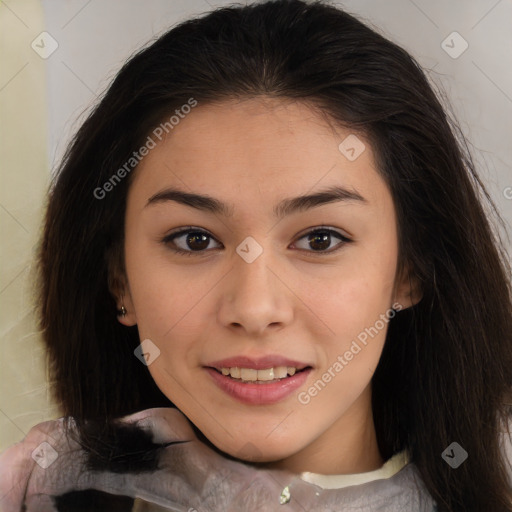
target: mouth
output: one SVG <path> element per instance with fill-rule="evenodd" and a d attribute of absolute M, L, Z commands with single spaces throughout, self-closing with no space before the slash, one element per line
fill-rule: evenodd
<path fill-rule="evenodd" d="M 310 365 L 302 368 L 292 367 L 273 367 L 265 369 L 260 369 L 237 367 L 222 367 L 218 368 L 209 366 L 204 368 L 211 378 L 216 387 L 232 399 L 247 405 L 271 405 L 289 398 L 293 393 L 305 384 L 309 374 L 314 370 Z"/>
<path fill-rule="evenodd" d="M 312 368 L 311 366 L 305 366 L 301 368 L 298 368 L 294 366 L 278 366 L 265 369 L 246 368 L 236 367 L 208 367 L 220 374 L 233 380 L 241 383 L 264 384 L 279 382 L 294 376 Z"/>

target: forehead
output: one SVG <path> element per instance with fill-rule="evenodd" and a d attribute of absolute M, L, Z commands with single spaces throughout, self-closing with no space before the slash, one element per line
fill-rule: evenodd
<path fill-rule="evenodd" d="M 163 187 L 173 185 L 218 197 L 236 194 L 241 198 L 253 192 L 266 197 L 289 197 L 292 192 L 303 193 L 314 188 L 324 188 L 334 185 L 340 185 L 351 189 L 366 190 L 366 196 L 377 196 L 385 185 L 376 170 L 372 149 L 365 137 L 329 122 L 320 112 L 305 102 L 260 97 L 242 100 L 229 100 L 211 104 L 199 104 L 188 114 L 183 117 L 141 162 L 136 170 L 130 193 L 147 199 Z M 354 160 L 353 153 L 346 153 L 346 141 L 358 151 Z"/>

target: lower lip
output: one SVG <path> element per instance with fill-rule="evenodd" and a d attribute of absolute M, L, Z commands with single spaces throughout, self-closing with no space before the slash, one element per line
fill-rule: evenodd
<path fill-rule="evenodd" d="M 286 378 L 273 382 L 259 384 L 250 382 L 246 383 L 235 380 L 228 376 L 225 376 L 212 368 L 206 368 L 206 370 L 211 376 L 219 388 L 235 399 L 243 403 L 255 405 L 264 405 L 273 404 L 283 400 L 299 387 L 303 385 L 312 369 L 313 368 L 309 368 Z"/>

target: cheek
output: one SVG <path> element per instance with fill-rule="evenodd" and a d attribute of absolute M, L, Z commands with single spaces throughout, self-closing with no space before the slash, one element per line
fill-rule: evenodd
<path fill-rule="evenodd" d="M 332 332 L 327 336 L 317 336 L 318 342 L 317 350 L 319 366 L 314 378 L 309 381 L 307 386 L 298 393 L 297 402 L 304 406 L 311 418 L 318 418 L 319 422 L 328 425 L 350 408 L 369 385 L 381 356 L 390 319 L 393 315 L 390 309 L 389 289 L 361 276 L 353 275 L 349 278 L 345 279 L 340 290 L 330 290 L 331 300 L 323 302 L 320 315 Z"/>
<path fill-rule="evenodd" d="M 394 254 L 379 256 L 354 252 L 352 256 L 346 259 L 336 272 L 332 272 L 330 280 L 317 281 L 315 287 L 305 282 L 303 286 L 307 289 L 306 300 L 330 328 L 332 337 L 338 340 L 342 339 L 346 340 L 356 336 L 361 330 L 374 324 L 391 307 L 393 298 L 392 294 L 396 261 Z"/>
<path fill-rule="evenodd" d="M 322 310 L 322 317 L 334 333 L 327 337 L 322 338 L 320 378 L 325 383 L 329 383 L 330 392 L 324 395 L 324 400 L 343 398 L 350 401 L 359 395 L 369 382 L 379 361 L 386 335 L 389 318 L 389 305 L 388 294 L 379 289 L 372 289 L 368 281 L 354 278 L 346 282 L 343 290 L 335 295 L 336 299 L 326 303 Z"/>
<path fill-rule="evenodd" d="M 165 256 L 145 253 L 140 245 L 127 260 L 127 271 L 129 275 L 131 293 L 137 316 L 137 324 L 141 341 L 148 338 L 158 347 L 160 354 L 148 368 L 155 382 L 172 401 L 176 403 L 169 391 L 175 394 L 181 390 L 179 383 L 184 383 L 190 376 L 190 369 L 198 366 L 198 354 L 202 353 L 203 345 L 207 340 L 207 326 L 212 324 L 212 305 L 208 301 L 208 292 L 212 293 L 220 279 L 211 272 L 202 272 L 199 279 L 197 265 L 179 265 L 169 263 Z"/>
<path fill-rule="evenodd" d="M 133 305 L 137 315 L 137 323 L 141 336 L 158 339 L 165 338 L 175 329 L 179 328 L 179 323 L 202 297 L 207 289 L 208 283 L 203 279 L 199 280 L 194 273 L 194 265 L 179 265 L 172 262 L 170 253 L 166 253 L 165 247 L 161 247 L 153 240 L 148 240 L 148 236 L 143 233 L 139 234 L 135 233 L 127 235 L 126 246 L 126 267 Z"/>
<path fill-rule="evenodd" d="M 393 301 L 392 293 L 396 266 L 396 253 L 392 244 L 385 244 L 383 239 L 372 247 L 367 246 L 365 251 L 355 251 L 340 265 L 335 277 L 323 286 L 324 293 L 315 292 L 315 287 L 310 287 L 311 305 L 329 328 L 329 336 L 322 336 L 322 370 L 332 372 L 323 379 L 339 383 L 328 387 L 347 396 L 362 391 L 372 376 L 379 361 L 384 344 L 389 322 L 393 315 L 391 308 Z M 382 250 L 386 246 L 390 250 Z M 337 377 L 332 377 L 333 372 Z"/>

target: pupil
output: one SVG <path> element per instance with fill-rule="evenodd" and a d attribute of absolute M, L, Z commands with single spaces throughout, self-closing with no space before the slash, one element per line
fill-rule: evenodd
<path fill-rule="evenodd" d="M 324 234 L 322 234 L 316 233 L 309 236 L 308 242 L 313 243 L 315 243 L 315 240 L 320 242 L 320 247 L 315 248 L 314 244 L 311 249 L 315 250 L 319 250 L 326 249 L 329 247 L 330 243 L 330 234 L 326 232 L 320 232 Z"/>
<path fill-rule="evenodd" d="M 208 246 L 208 239 L 204 234 L 200 233 L 196 233 L 194 234 L 190 234 L 187 238 L 187 243 L 190 248 L 193 249 L 199 250 L 204 249 Z M 202 245 L 200 242 L 199 245 L 194 247 L 194 240 L 201 238 L 202 238 Z"/>

